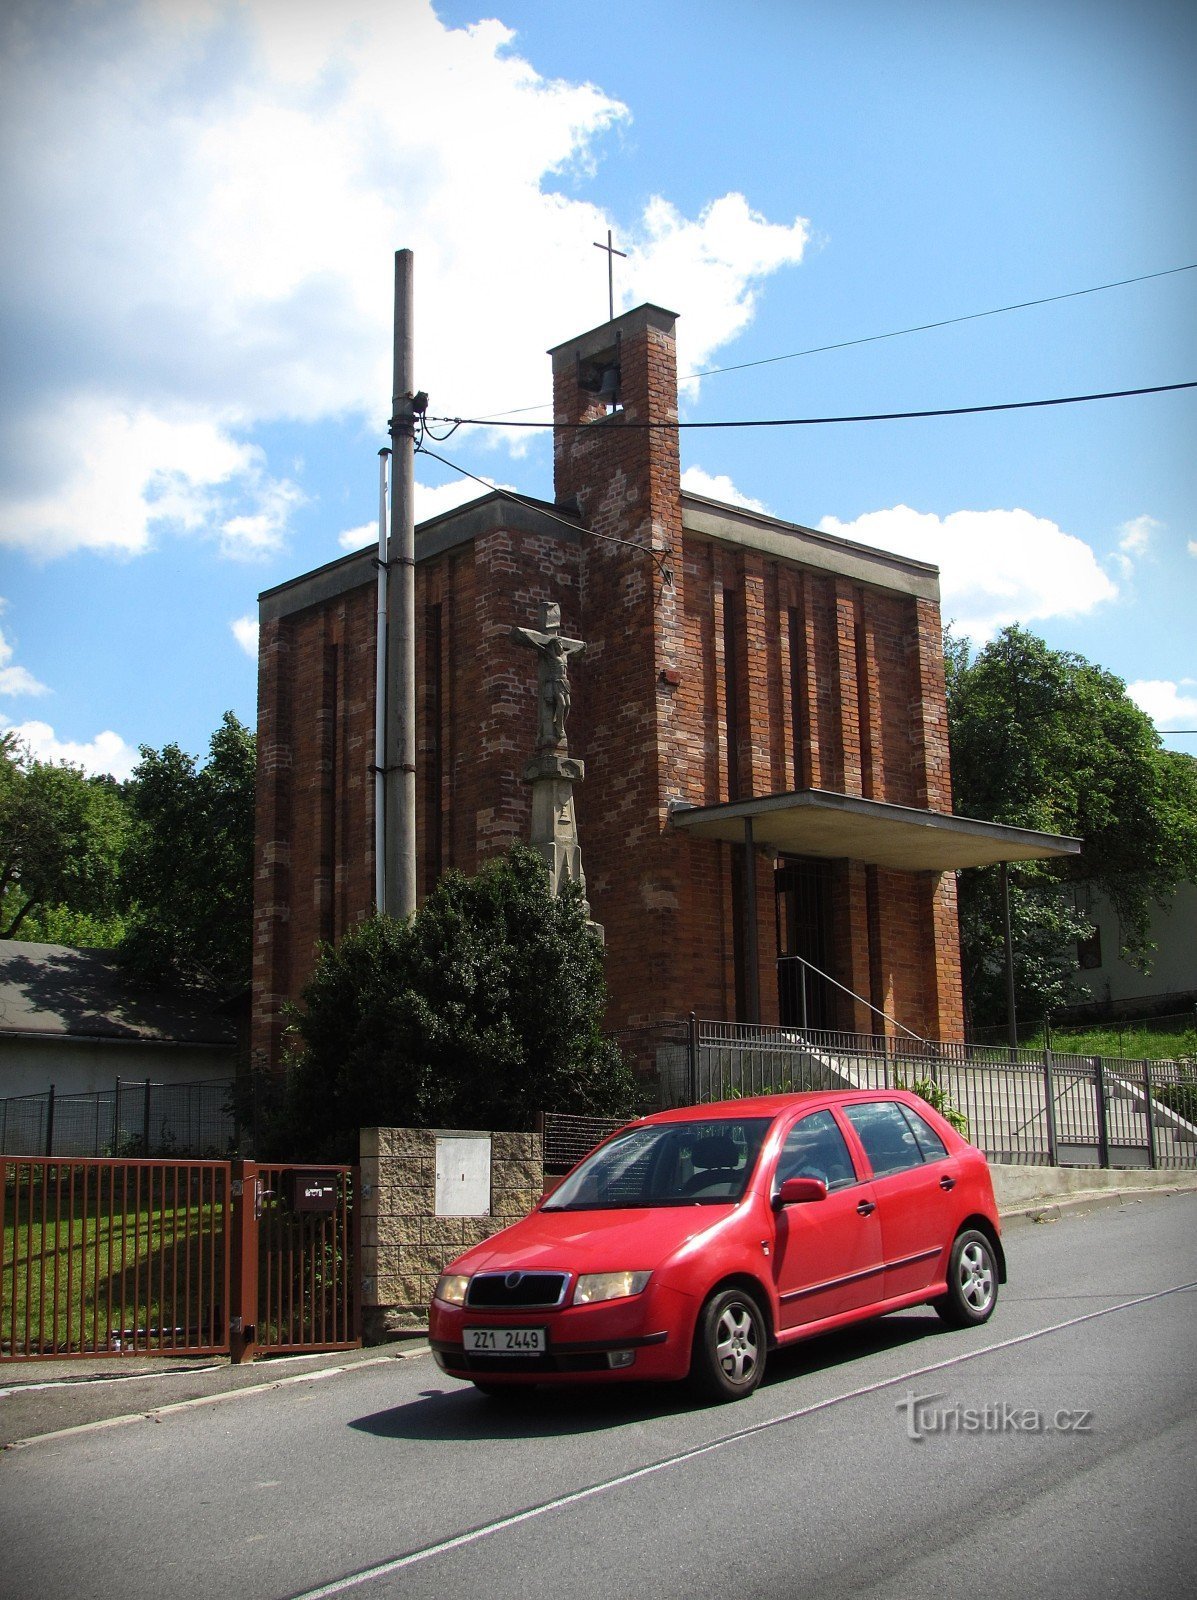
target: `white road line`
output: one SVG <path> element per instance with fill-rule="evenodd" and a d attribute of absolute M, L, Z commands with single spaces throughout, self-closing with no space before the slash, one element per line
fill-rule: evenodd
<path fill-rule="evenodd" d="M 290 1596 L 288 1600 L 328 1600 L 349 1590 L 399 1572 L 408 1567 L 467 1546 L 492 1535 L 699 1458 L 777 1427 L 902 1383 L 906 1383 L 989 1354 L 997 1353 L 1090 1321 L 1197 1288 L 1196 1282 L 1170 1287 L 970 1351 L 850 1390 L 755 1424 L 664 1459 L 533 1506 L 408 1553 L 377 1564 L 328 1583 Z"/>

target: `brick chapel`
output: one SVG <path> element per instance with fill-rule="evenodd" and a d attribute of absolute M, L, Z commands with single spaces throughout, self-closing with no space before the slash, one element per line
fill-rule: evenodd
<path fill-rule="evenodd" d="M 530 831 L 530 787 L 523 777 L 537 737 L 537 663 L 511 630 L 536 627 L 544 602 L 559 606 L 562 633 L 585 643 L 570 665 L 569 749 L 586 763 L 574 795 L 591 917 L 604 928 L 611 1028 L 647 1029 L 688 1016 L 880 1033 L 900 1025 L 930 1039 L 963 1037 L 955 870 L 1053 850 L 1037 836 L 953 816 L 937 569 L 680 488 L 674 314 L 646 304 L 554 349 L 554 504 L 489 493 L 416 529 L 417 844 L 420 897 L 451 867 L 468 872 Z M 261 595 L 253 1045 L 258 1062 L 278 1062 L 284 1002 L 300 994 L 321 941 L 332 941 L 372 910 L 374 887 L 375 552 L 365 548 Z"/>

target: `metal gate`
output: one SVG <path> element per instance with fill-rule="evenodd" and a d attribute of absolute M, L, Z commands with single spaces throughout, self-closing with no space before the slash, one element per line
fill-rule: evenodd
<path fill-rule="evenodd" d="M 157 1354 L 226 1354 L 248 1361 L 257 1353 L 348 1348 L 361 1344 L 356 1168 L 265 1166 L 247 1162 L 0 1159 L 0 1360 Z"/>
<path fill-rule="evenodd" d="M 357 1169 L 337 1166 L 292 1167 L 239 1162 L 233 1190 L 246 1218 L 235 1245 L 240 1312 L 233 1317 L 231 1350 L 234 1360 L 251 1360 L 254 1354 L 351 1348 L 360 1345 L 360 1252 Z"/>

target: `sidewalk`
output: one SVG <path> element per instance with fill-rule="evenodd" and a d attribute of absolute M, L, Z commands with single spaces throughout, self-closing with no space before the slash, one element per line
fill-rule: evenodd
<path fill-rule="evenodd" d="M 111 1425 L 168 1412 L 175 1407 L 212 1403 L 237 1394 L 317 1381 L 350 1367 L 403 1360 L 426 1353 L 428 1345 L 421 1334 L 379 1346 L 306 1355 L 263 1358 L 251 1364 L 233 1365 L 227 1357 L 121 1356 L 108 1358 L 50 1359 L 0 1365 L 0 1451 L 27 1440 L 72 1429 Z"/>
<path fill-rule="evenodd" d="M 168 1413 L 172 1408 L 216 1403 L 232 1395 L 318 1381 L 350 1367 L 419 1358 L 429 1350 L 423 1334 L 413 1334 L 381 1346 L 297 1356 L 264 1358 L 247 1365 L 232 1365 L 226 1357 L 124 1356 L 5 1363 L 0 1366 L 0 1451 L 64 1431 L 119 1425 Z M 1003 1167 L 992 1167 L 1004 1227 L 1049 1222 L 1093 1209 L 1139 1204 L 1197 1190 L 1197 1172 L 1143 1173 Z"/>

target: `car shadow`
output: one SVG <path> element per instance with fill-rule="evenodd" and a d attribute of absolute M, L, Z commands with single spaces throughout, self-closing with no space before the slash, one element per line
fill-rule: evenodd
<path fill-rule="evenodd" d="M 683 1384 L 662 1383 L 515 1387 L 503 1395 L 485 1395 L 467 1383 L 446 1377 L 442 1386 L 426 1389 L 417 1400 L 352 1420 L 347 1426 L 379 1438 L 446 1442 L 513 1439 L 565 1438 L 712 1409 L 693 1397 Z M 847 1369 L 867 1357 L 920 1342 L 943 1327 L 934 1313 L 917 1311 L 894 1315 L 824 1335 L 770 1353 L 762 1388 L 767 1389 L 833 1368 Z"/>

